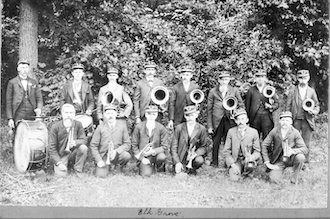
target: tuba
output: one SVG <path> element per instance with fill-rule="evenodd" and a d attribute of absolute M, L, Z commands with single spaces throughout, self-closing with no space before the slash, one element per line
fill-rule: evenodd
<path fill-rule="evenodd" d="M 111 91 L 107 91 L 102 98 L 101 101 L 103 105 L 108 105 L 114 103 L 115 98 L 114 97 L 113 93 Z"/>
<path fill-rule="evenodd" d="M 272 98 L 275 94 L 275 88 L 272 86 L 268 85 L 264 87 L 263 92 L 263 96 L 265 96 L 267 98 Z"/>
<path fill-rule="evenodd" d="M 190 99 L 193 103 L 197 104 L 201 103 L 204 99 L 204 92 L 203 94 L 202 90 L 198 89 L 193 89 L 195 90 L 191 91 L 190 96 L 189 94 Z"/>
<path fill-rule="evenodd" d="M 305 111 L 309 111 L 314 109 L 315 105 L 315 103 L 312 99 L 308 98 L 304 100 L 302 104 L 302 106 Z"/>
<path fill-rule="evenodd" d="M 157 86 L 153 88 L 151 92 L 151 98 L 152 102 L 158 105 L 162 105 L 166 103 L 169 99 L 169 92 L 167 88 L 163 86 Z"/>
<path fill-rule="evenodd" d="M 232 111 L 237 108 L 238 102 L 237 98 L 233 96 L 228 96 L 224 98 L 223 102 L 223 106 L 226 110 L 231 111 Z"/>

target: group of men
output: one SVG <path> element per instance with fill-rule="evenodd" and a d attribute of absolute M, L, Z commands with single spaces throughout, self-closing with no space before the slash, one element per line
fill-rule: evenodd
<path fill-rule="evenodd" d="M 213 144 L 211 165 L 215 167 L 219 166 L 219 147 L 224 141 L 224 148 L 223 153 L 226 165 L 229 169 L 230 178 L 236 181 L 246 173 L 251 173 L 258 163 L 263 160 L 268 169 L 271 181 L 278 181 L 287 166 L 293 166 L 294 172 L 290 182 L 296 183 L 299 171 L 303 168 L 304 162 L 309 162 L 309 149 L 312 132 L 315 128 L 314 117 L 319 111 L 319 104 L 315 90 L 307 85 L 310 78 L 308 70 L 301 70 L 297 72 L 298 84 L 290 91 L 285 106 L 285 111 L 280 114 L 280 126 L 274 128 L 273 113 L 279 106 L 279 99 L 276 93 L 269 99 L 262 93 L 267 85 L 266 72 L 260 71 L 255 74 L 255 84 L 248 90 L 244 102 L 237 88 L 228 85 L 232 78 L 229 72 L 223 71 L 218 74 L 218 85 L 210 90 L 207 99 L 207 129 L 197 121 L 200 112 L 199 106 L 190 99 L 190 93 L 200 87 L 191 80 L 193 76 L 193 68 L 185 67 L 180 70 L 181 81 L 172 88 L 169 104 L 169 122 L 166 127 L 157 120 L 160 111 L 164 110 L 163 106 L 159 106 L 151 101 L 151 90 L 158 86 L 164 86 L 163 82 L 156 77 L 156 64 L 151 62 L 144 66 L 144 78 L 137 82 L 132 101 L 130 97 L 117 82 L 119 75 L 118 68 L 109 68 L 107 72 L 108 83 L 100 89 L 96 106 L 97 116 L 99 123 L 89 143 L 86 139 L 86 133 L 80 122 L 74 120 L 76 113 L 91 115 L 95 107 L 93 94 L 90 85 L 83 80 L 84 68 L 83 64 L 73 64 L 72 69 L 73 80 L 68 82 L 63 88 L 61 110 L 62 120 L 53 125 L 49 132 L 49 151 L 51 160 L 54 164 L 55 175 L 67 175 L 69 163 L 73 163 L 73 170 L 78 177 L 82 177 L 83 168 L 89 148 L 96 164 L 95 176 L 106 177 L 112 169 L 122 169 L 132 157 L 138 159 L 139 173 L 144 176 L 150 176 L 154 171 L 165 171 L 166 150 L 170 149 L 174 169 L 176 174 L 186 173 L 191 174 L 197 174 L 196 170 L 202 166 L 207 155 L 207 143 L 208 133 L 212 136 Z M 18 76 L 8 82 L 6 98 L 8 125 L 14 129 L 22 119 L 30 119 L 40 116 L 42 105 L 42 96 L 37 82 L 28 76 L 29 62 L 24 60 L 17 63 Z M 135 125 L 130 138 L 126 121 L 134 107 Z M 233 97 L 237 102 L 234 110 L 229 110 L 224 106 L 227 97 Z M 306 112 L 303 107 L 303 101 L 308 98 L 314 100 L 314 107 Z M 109 102 L 105 101 L 110 91 L 114 101 Z M 172 140 L 167 129 L 174 130 Z M 262 136 L 262 144 L 258 136 Z"/>

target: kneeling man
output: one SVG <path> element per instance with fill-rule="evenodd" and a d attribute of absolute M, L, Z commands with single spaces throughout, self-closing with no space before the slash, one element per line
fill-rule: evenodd
<path fill-rule="evenodd" d="M 108 175 L 111 167 L 115 167 L 121 171 L 123 168 L 131 158 L 131 156 L 129 152 L 131 144 L 127 128 L 125 123 L 119 123 L 116 121 L 117 111 L 117 106 L 111 104 L 103 107 L 103 123 L 99 124 L 94 133 L 92 139 L 90 143 L 91 152 L 94 159 L 97 165 L 96 168 L 96 176 L 104 178 Z"/>
<path fill-rule="evenodd" d="M 292 113 L 288 111 L 280 113 L 280 126 L 273 129 L 271 131 L 263 142 L 262 145 L 262 154 L 265 164 L 270 170 L 269 176 L 271 182 L 278 182 L 282 177 L 283 172 L 285 168 L 289 166 L 293 166 L 293 173 L 290 180 L 293 185 L 297 183 L 298 174 L 301 170 L 305 160 L 306 155 L 308 154 L 308 150 L 301 135 L 300 135 L 299 131 L 292 126 Z"/>
<path fill-rule="evenodd" d="M 253 128 L 248 126 L 248 119 L 247 114 L 245 110 L 241 108 L 242 109 L 237 109 L 234 113 L 234 118 L 237 125 L 229 130 L 226 139 L 224 149 L 224 156 L 226 164 L 229 168 L 230 179 L 234 181 L 238 181 L 243 173 L 246 174 L 250 174 L 257 165 L 256 161 L 260 158 L 260 145 L 258 131 Z"/>

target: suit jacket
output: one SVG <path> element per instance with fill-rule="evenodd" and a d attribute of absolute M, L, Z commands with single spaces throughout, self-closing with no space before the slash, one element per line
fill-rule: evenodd
<path fill-rule="evenodd" d="M 108 122 L 104 122 L 97 127 L 93 135 L 90 145 L 92 155 L 96 162 L 97 163 L 102 160 L 102 159 L 106 153 L 107 154 L 110 141 L 113 141 L 114 147 L 115 150 L 120 154 L 124 151 L 129 151 L 131 147 L 131 143 L 126 126 L 126 125 L 117 122 L 114 129 L 111 130 Z"/>
<path fill-rule="evenodd" d="M 49 135 L 49 151 L 50 157 L 53 161 L 55 163 L 59 162 L 67 145 L 68 141 L 68 132 L 65 127 L 63 123 L 63 120 L 57 122 L 50 128 Z M 81 122 L 73 120 L 73 131 L 74 129 L 73 138 L 76 143 L 77 148 L 78 147 L 83 144 L 86 145 L 87 141 L 87 140 L 84 129 L 81 123 Z"/>
<path fill-rule="evenodd" d="M 171 152 L 173 160 L 173 164 L 179 163 L 179 162 L 183 163 L 184 161 L 184 157 L 188 150 L 190 146 L 189 144 L 188 146 L 188 139 L 189 135 L 188 134 L 187 123 L 185 122 L 180 124 L 175 127 L 174 134 L 171 147 Z M 198 156 L 206 156 L 207 146 L 207 133 L 206 128 L 202 125 L 198 123 L 197 122 L 190 138 L 190 144 L 195 145 L 196 147 L 196 151 L 195 151 Z"/>
<path fill-rule="evenodd" d="M 152 148 L 155 150 L 156 154 L 163 153 L 168 150 L 169 144 L 169 137 L 168 132 L 165 127 L 161 124 L 157 122 L 156 123 L 155 127 L 152 131 L 151 136 L 149 136 L 148 130 L 146 126 L 146 121 L 142 121 L 144 122 L 139 123 L 134 129 L 132 136 L 132 148 L 133 152 L 135 155 L 139 153 L 147 144 L 153 141 L 154 141 Z"/>
<path fill-rule="evenodd" d="M 286 135 L 285 138 L 282 138 L 281 129 L 280 127 L 274 127 L 264 140 L 262 144 L 262 154 L 264 161 L 264 162 L 268 161 L 272 164 L 276 163 L 279 160 L 281 152 L 283 151 L 282 146 L 282 142 L 287 140 L 288 138 L 288 146 L 293 149 L 296 153 L 300 153 L 305 155 L 306 156 L 308 152 L 308 150 L 305 144 L 303 139 L 298 130 L 293 127 L 292 126 Z"/>
<path fill-rule="evenodd" d="M 169 120 L 173 120 L 175 125 L 179 124 L 184 118 L 184 108 L 185 106 L 193 104 L 189 96 L 192 90 L 200 88 L 199 87 L 196 83 L 192 82 L 190 82 L 189 90 L 186 92 L 184 88 L 183 82 L 179 82 L 173 87 L 170 99 L 169 112 Z"/>
<path fill-rule="evenodd" d="M 24 89 L 20 79 L 19 76 L 17 76 L 9 81 L 7 86 L 6 97 L 6 109 L 7 119 L 13 119 L 17 110 L 23 99 L 24 95 Z M 34 109 L 39 108 L 41 109 L 43 106 L 43 101 L 41 91 L 37 82 L 37 81 L 29 77 L 27 79 L 28 83 L 27 88 L 28 97 Z"/>
<path fill-rule="evenodd" d="M 297 116 L 299 106 L 300 107 L 302 107 L 302 105 L 298 105 L 299 101 L 300 98 L 301 102 L 308 98 L 312 99 L 315 103 L 315 106 L 313 110 L 315 115 L 319 113 L 320 109 L 319 103 L 317 95 L 315 91 L 312 87 L 308 86 L 307 89 L 306 93 L 306 97 L 302 100 L 300 96 L 299 91 L 297 86 L 294 87 L 294 88 L 290 90 L 287 101 L 285 107 L 287 111 L 291 111 L 291 112 L 293 116 L 293 120 L 295 120 Z M 305 112 L 305 117 L 310 126 L 312 130 L 315 130 L 315 122 L 314 117 L 307 112 Z"/>
<path fill-rule="evenodd" d="M 218 86 L 211 89 L 208 96 L 207 109 L 207 125 L 208 129 L 211 128 L 216 129 L 219 125 L 221 120 L 225 114 L 226 113 L 230 114 L 229 113 L 223 106 L 223 99 L 228 96 L 233 96 L 237 98 L 238 102 L 238 107 L 245 108 L 243 101 L 239 93 L 238 89 L 231 86 L 228 86 L 228 90 L 226 93 L 225 97 L 222 97 L 222 95 L 219 89 L 219 86 Z"/>
<path fill-rule="evenodd" d="M 256 114 L 260 106 L 261 101 L 263 103 L 268 102 L 268 98 L 264 97 L 259 91 L 256 85 L 253 85 L 248 91 L 246 97 L 246 109 L 249 119 L 250 122 L 254 121 Z M 272 103 L 273 109 L 274 112 L 279 106 L 278 97 L 276 93 L 275 94 L 272 98 L 274 101 L 273 105 Z M 268 110 L 267 110 L 270 115 L 272 115 L 272 113 Z M 273 118 L 274 117 L 270 116 L 271 120 L 273 120 Z"/>
<path fill-rule="evenodd" d="M 151 91 L 154 87 L 159 86 L 163 86 L 163 82 L 159 79 L 158 78 L 154 78 L 153 84 L 152 88 L 149 84 L 145 78 L 143 78 L 143 79 L 137 82 L 133 97 L 133 101 L 134 107 L 135 117 L 143 117 L 145 114 L 145 108 L 150 104 L 151 100 Z"/>
<path fill-rule="evenodd" d="M 87 82 L 83 81 L 82 82 L 81 87 L 82 97 L 81 102 L 82 100 L 82 108 L 83 112 L 86 112 L 88 109 L 92 111 L 93 110 L 95 105 L 94 103 L 94 99 L 92 91 L 90 86 Z M 64 85 L 62 94 L 64 99 L 61 101 L 61 105 L 65 104 L 63 103 L 68 103 L 73 104 L 74 96 L 75 98 L 73 91 L 73 85 L 71 80 Z"/>
<path fill-rule="evenodd" d="M 260 149 L 259 135 L 257 130 L 251 127 L 247 127 L 244 135 L 242 137 L 238 130 L 237 126 L 230 129 L 229 130 L 226 139 L 224 147 L 224 152 L 223 152 L 227 166 L 231 166 L 231 164 L 237 161 L 239 154 L 240 148 L 242 152 L 244 157 L 248 156 L 245 152 L 250 151 L 252 160 L 256 160 L 260 157 L 261 147 Z"/>
<path fill-rule="evenodd" d="M 126 105 L 124 109 L 123 110 L 124 115 L 128 118 L 133 108 L 133 104 L 131 99 L 128 94 L 124 91 L 124 87 L 118 84 L 115 85 L 117 86 L 111 87 L 108 84 L 100 88 L 97 104 L 97 117 L 98 119 L 102 119 L 103 117 L 103 112 L 102 108 L 103 104 L 102 103 L 102 99 L 107 91 L 111 91 L 115 99 L 116 98 L 119 102 L 119 104 L 125 103 Z"/>

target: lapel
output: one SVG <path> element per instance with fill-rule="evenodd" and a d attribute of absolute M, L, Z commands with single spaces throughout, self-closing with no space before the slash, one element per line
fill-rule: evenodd
<path fill-rule="evenodd" d="M 235 130 L 235 132 L 237 137 L 241 142 L 242 138 L 242 137 L 239 131 L 238 132 L 238 128 L 236 125 Z"/>
<path fill-rule="evenodd" d="M 18 75 L 15 80 L 15 81 L 21 88 L 22 89 L 24 90 L 23 85 L 21 82 L 20 78 L 19 77 Z"/>
<path fill-rule="evenodd" d="M 27 93 L 30 98 L 31 91 L 31 87 L 33 84 L 30 78 L 28 76 L 27 79 Z M 31 84 L 31 86 L 28 85 Z"/>
<path fill-rule="evenodd" d="M 73 90 L 73 81 L 70 81 L 68 84 L 68 93 L 72 101 L 74 99 Z"/>
<path fill-rule="evenodd" d="M 218 84 L 216 88 L 215 91 L 216 89 L 216 94 L 218 95 L 221 102 L 223 101 L 222 93 L 220 92 L 220 88 Z"/>
<path fill-rule="evenodd" d="M 85 99 L 86 95 L 87 87 L 88 86 L 87 83 L 86 84 L 83 80 L 81 83 L 82 101 L 81 99 L 82 103 L 83 106 L 83 103 Z"/>
<path fill-rule="evenodd" d="M 191 143 L 194 138 L 195 138 L 199 131 L 199 127 L 197 123 L 197 121 L 195 125 L 190 139 L 191 139 Z"/>
<path fill-rule="evenodd" d="M 186 146 L 188 142 L 188 136 L 187 123 L 184 123 L 182 127 L 182 132 L 181 133 L 183 137 L 184 144 L 183 144 L 186 148 Z"/>

